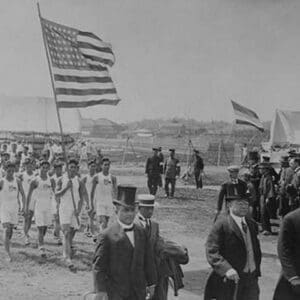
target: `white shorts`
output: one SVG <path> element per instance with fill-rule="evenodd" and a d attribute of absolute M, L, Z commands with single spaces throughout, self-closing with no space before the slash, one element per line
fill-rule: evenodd
<path fill-rule="evenodd" d="M 2 225 L 4 223 L 18 224 L 18 206 L 17 206 L 13 208 L 12 207 L 8 209 L 1 207 L 1 211 L 0 216 Z"/>
<path fill-rule="evenodd" d="M 60 209 L 59 212 L 59 220 L 61 225 L 70 225 L 70 227 L 72 227 L 76 229 L 79 229 L 79 225 L 78 224 L 73 210 L 64 211 Z"/>
<path fill-rule="evenodd" d="M 114 206 L 110 204 L 99 203 L 101 204 L 97 204 L 96 209 L 96 216 L 106 216 L 111 217 L 113 215 L 114 211 Z"/>
<path fill-rule="evenodd" d="M 37 209 L 34 213 L 35 220 L 36 226 L 40 227 L 43 226 L 48 226 L 52 224 L 52 212 L 48 210 L 41 211 L 37 211 Z"/>

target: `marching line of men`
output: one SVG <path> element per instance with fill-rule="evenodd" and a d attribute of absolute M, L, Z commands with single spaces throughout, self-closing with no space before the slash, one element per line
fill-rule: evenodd
<path fill-rule="evenodd" d="M 80 176 L 78 159 L 70 158 L 67 165 L 61 160 L 55 161 L 52 167 L 48 160 L 41 160 L 37 170 L 35 160 L 31 158 L 26 158 L 22 168 L 17 164 L 9 160 L 9 156 L 6 152 L 2 157 L 0 185 L 0 218 L 3 228 L 3 240 L 7 261 L 11 261 L 10 241 L 14 230 L 18 224 L 20 213 L 23 217 L 24 246 L 31 244 L 30 231 L 31 225 L 34 218 L 38 233 L 37 242 L 40 255 L 46 258 L 46 252 L 44 240 L 48 228 L 54 223 L 54 236 L 57 240 L 58 244 L 63 246 L 63 258 L 70 269 L 74 268 L 72 258 L 74 253 L 73 240 L 76 233 L 81 225 L 79 219 L 82 209 L 85 204 L 89 220 L 89 231 L 95 233 L 106 228 L 109 220 L 113 213 L 113 201 L 117 184 L 116 177 L 110 174 L 110 161 L 107 157 L 102 159 L 102 171 L 96 173 L 97 166 L 95 159 L 88 161 L 89 173 L 85 176 Z M 63 241 L 61 241 L 60 233 L 62 233 Z M 96 216 L 96 224 L 93 222 Z"/>

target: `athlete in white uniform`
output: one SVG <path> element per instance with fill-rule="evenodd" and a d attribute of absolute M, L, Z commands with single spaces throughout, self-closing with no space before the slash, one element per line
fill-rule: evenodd
<path fill-rule="evenodd" d="M 26 198 L 27 199 L 28 194 L 31 181 L 33 180 L 36 175 L 36 174 L 33 170 L 33 165 L 31 159 L 26 159 L 24 162 L 25 171 L 21 173 L 19 177 L 20 177 Z M 33 215 L 35 204 L 35 199 L 36 198 L 32 197 L 29 203 L 27 212 L 24 216 L 24 228 L 23 226 L 25 241 L 25 245 L 29 245 L 30 244 L 30 240 L 29 231 L 31 227 Z"/>
<path fill-rule="evenodd" d="M 100 230 L 104 230 L 108 226 L 109 218 L 113 215 L 114 211 L 113 200 L 116 196 L 117 190 L 117 180 L 115 176 L 111 175 L 109 171 L 110 167 L 110 160 L 107 158 L 103 158 L 102 163 L 102 172 L 98 173 L 93 180 L 93 184 L 91 194 L 91 212 L 94 212 L 96 215 L 98 225 L 99 223 Z"/>
<path fill-rule="evenodd" d="M 96 173 L 96 164 L 95 160 L 90 160 L 88 163 L 89 173 L 85 176 L 84 177 L 82 181 L 85 184 L 87 193 L 88 195 L 87 200 L 88 198 L 88 203 L 86 204 L 86 208 L 89 213 L 88 212 L 89 218 L 89 223 L 87 229 L 87 233 L 85 234 L 89 237 L 92 237 L 94 234 L 94 214 L 92 214 L 90 210 L 91 204 L 91 199 L 90 199 L 92 188 L 94 177 L 97 176 Z"/>
<path fill-rule="evenodd" d="M 12 237 L 14 225 L 18 224 L 18 212 L 21 206 L 23 209 L 25 206 L 25 196 L 21 181 L 14 176 L 15 167 L 15 163 L 8 162 L 6 165 L 6 176 L 0 180 L 1 201 L 0 218 L 4 229 L 3 233 L 3 237 L 4 245 L 7 256 L 7 260 L 10 261 L 12 260 L 10 252 L 10 241 Z M 22 203 L 19 203 L 18 198 L 19 192 L 21 195 Z"/>
<path fill-rule="evenodd" d="M 52 202 L 52 211 L 54 219 L 54 230 L 53 235 L 54 233 L 54 238 L 57 239 L 57 243 L 58 245 L 62 245 L 62 242 L 60 237 L 60 233 L 61 227 L 60 229 L 59 214 L 59 199 L 56 198 L 59 198 L 55 195 L 53 195 Z M 55 161 L 54 164 L 54 173 L 52 177 L 51 178 L 55 181 L 55 185 L 57 186 L 58 180 L 62 177 L 63 173 L 63 162 L 59 161 Z"/>
<path fill-rule="evenodd" d="M 27 202 L 30 203 L 32 193 L 36 200 L 34 211 L 35 222 L 37 226 L 38 230 L 38 244 L 40 253 L 42 257 L 45 257 L 44 238 L 47 231 L 47 227 L 51 225 L 52 221 L 52 199 L 54 194 L 55 188 L 55 183 L 53 178 L 52 180 L 48 174 L 50 167 L 49 161 L 42 161 L 40 165 L 40 175 L 37 176 L 31 181 L 29 189 Z"/>
<path fill-rule="evenodd" d="M 64 236 L 63 243 L 63 255 L 69 268 L 71 269 L 75 268 L 72 262 L 72 245 L 76 230 L 78 230 L 80 226 L 79 221 L 79 216 L 82 206 L 84 200 L 87 196 L 85 185 L 82 182 L 77 175 L 77 171 L 78 161 L 74 159 L 71 159 L 68 164 L 68 174 L 64 174 L 57 182 L 56 196 L 59 197 L 59 217 L 62 231 Z"/>

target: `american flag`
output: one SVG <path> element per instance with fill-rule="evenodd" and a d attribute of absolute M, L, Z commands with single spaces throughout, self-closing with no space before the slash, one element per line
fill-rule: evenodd
<path fill-rule="evenodd" d="M 115 59 L 111 46 L 92 33 L 82 31 L 41 18 L 42 29 L 50 58 L 51 64 L 58 107 L 61 108 L 85 107 L 99 104 L 116 105 L 120 100 L 113 82 L 106 67 L 114 65 Z"/>
<path fill-rule="evenodd" d="M 264 131 L 264 127 L 257 114 L 252 110 L 243 106 L 232 100 L 231 101 L 233 108 L 234 111 L 236 124 L 240 124 L 253 126 L 254 127 L 263 132 Z"/>

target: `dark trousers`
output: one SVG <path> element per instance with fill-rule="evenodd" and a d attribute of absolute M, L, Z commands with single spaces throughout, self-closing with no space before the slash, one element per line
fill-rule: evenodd
<path fill-rule="evenodd" d="M 176 178 L 165 178 L 165 191 L 167 196 L 169 196 L 169 184 L 171 184 L 171 192 L 170 196 L 173 197 L 174 195 L 175 190 Z"/>
<path fill-rule="evenodd" d="M 263 231 L 267 231 L 271 232 L 271 225 L 270 221 L 271 215 L 269 204 L 270 203 L 266 203 L 266 201 L 262 196 L 261 198 L 261 221 L 262 229 Z"/>
<path fill-rule="evenodd" d="M 148 179 L 147 183 L 149 191 L 150 194 L 155 195 L 156 195 L 157 190 L 159 185 L 160 185 L 161 179 L 161 175 L 157 174 L 159 175 L 148 175 Z"/>
<path fill-rule="evenodd" d="M 237 295 L 236 299 L 241 300 L 258 300 L 259 298 L 259 293 L 258 278 L 255 276 L 251 274 L 247 275 L 241 275 L 238 285 Z"/>
<path fill-rule="evenodd" d="M 124 297 L 119 295 L 117 291 L 112 291 L 112 292 L 108 294 L 108 299 L 111 300 L 144 300 L 145 298 L 146 297 L 141 297 L 137 296 L 137 295 L 133 289 L 128 297 Z"/>
<path fill-rule="evenodd" d="M 279 215 L 283 217 L 288 213 L 290 212 L 289 199 L 288 195 L 287 195 L 283 193 L 281 195 L 280 193 L 279 200 Z"/>
<path fill-rule="evenodd" d="M 195 176 L 195 180 L 197 190 L 198 188 L 202 188 L 203 187 L 202 178 L 201 176 L 200 178 L 200 171 L 196 171 L 194 172 Z"/>

